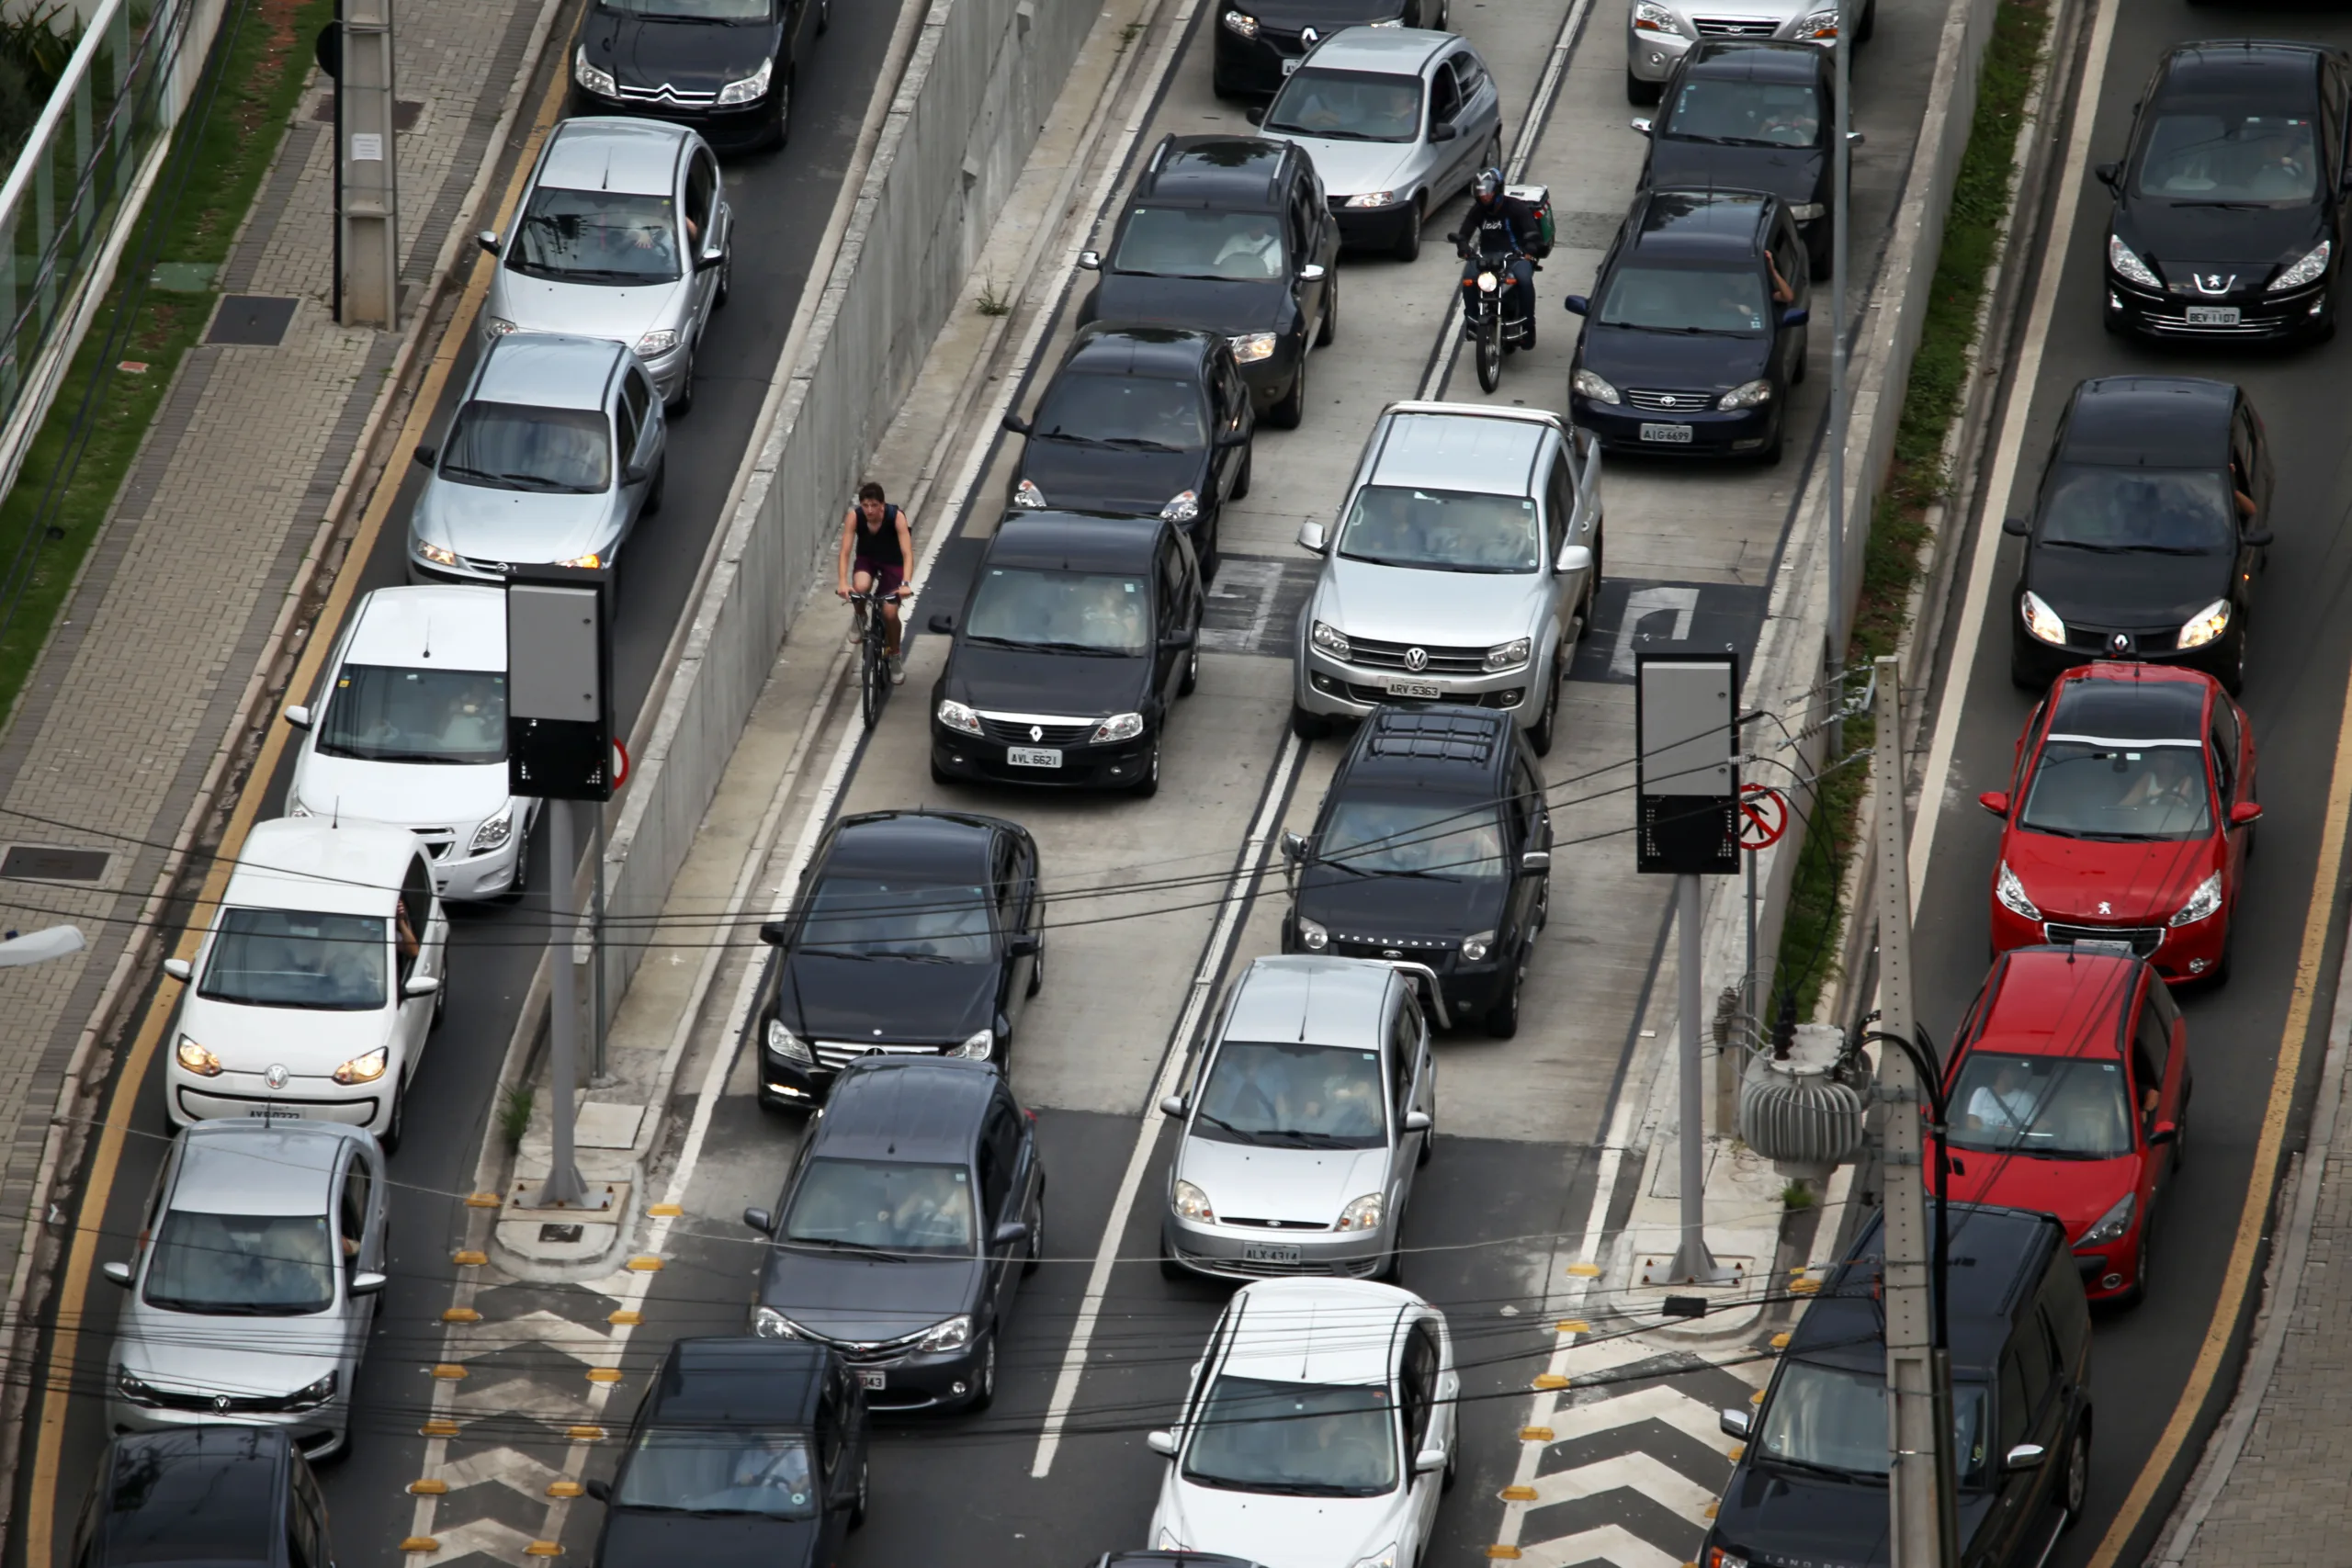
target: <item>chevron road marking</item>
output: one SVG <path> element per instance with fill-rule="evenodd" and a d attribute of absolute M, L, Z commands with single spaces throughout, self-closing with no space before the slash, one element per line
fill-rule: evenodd
<path fill-rule="evenodd" d="M 1608 1526 L 1521 1549 L 1521 1561 L 1536 1568 L 1574 1568 L 1579 1564 L 1605 1562 L 1619 1568 L 1687 1568 L 1685 1562 L 1659 1550 L 1621 1527 Z"/>
<path fill-rule="evenodd" d="M 558 1471 L 528 1454 L 511 1448 L 500 1447 L 468 1456 L 443 1465 L 440 1478 L 446 1481 L 452 1494 L 485 1483 L 501 1483 L 535 1499 L 545 1498 L 548 1486 L 560 1478 Z"/>
<path fill-rule="evenodd" d="M 1532 1484 L 1538 1495 L 1525 1505 L 1532 1508 L 1599 1495 L 1616 1490 L 1637 1491 L 1679 1512 L 1699 1517 L 1717 1500 L 1714 1493 L 1651 1454 L 1638 1451 L 1616 1456 L 1539 1477 Z"/>

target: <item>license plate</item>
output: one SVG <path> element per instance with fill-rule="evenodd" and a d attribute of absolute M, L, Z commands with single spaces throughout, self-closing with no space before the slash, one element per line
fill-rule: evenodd
<path fill-rule="evenodd" d="M 1246 1262 L 1273 1265 L 1295 1265 L 1300 1261 L 1300 1247 L 1253 1243 L 1244 1243 L 1243 1257 Z"/>
<path fill-rule="evenodd" d="M 865 1389 L 871 1391 L 882 1390 L 886 1387 L 887 1374 L 883 1370 L 868 1370 L 859 1369 L 857 1374 L 860 1385 Z"/>
<path fill-rule="evenodd" d="M 2135 951 L 2132 943 L 2128 941 L 2084 938 L 2076 940 L 2072 945 L 2078 951 L 2109 953 L 2123 956 L 2133 956 Z"/>
<path fill-rule="evenodd" d="M 1409 681 L 1391 680 L 1385 684 L 1387 695 L 1414 699 L 1437 700 L 1442 695 L 1440 688 L 1433 683 Z"/>
<path fill-rule="evenodd" d="M 1672 444 L 1690 444 L 1692 439 L 1692 428 L 1689 424 L 1645 423 L 1640 425 L 1639 434 L 1642 441 Z"/>
<path fill-rule="evenodd" d="M 1294 58 L 1286 58 L 1282 61 L 1282 74 L 1286 77 L 1295 73 L 1301 61 Z"/>
<path fill-rule="evenodd" d="M 2241 324 L 2241 313 L 2239 308 L 2190 306 L 2186 309 L 2187 325 L 2195 326 L 2233 327 Z"/>
<path fill-rule="evenodd" d="M 1007 751 L 1008 765 L 1017 766 L 1057 769 L 1063 765 L 1063 752 L 1057 749 L 1010 747 Z"/>

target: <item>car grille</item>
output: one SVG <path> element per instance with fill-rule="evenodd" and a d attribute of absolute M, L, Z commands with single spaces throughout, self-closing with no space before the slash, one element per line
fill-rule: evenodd
<path fill-rule="evenodd" d="M 192 1391 L 159 1388 L 150 1384 L 150 1392 L 137 1402 L 143 1407 L 207 1413 L 220 1416 L 283 1414 L 314 1405 L 313 1401 L 298 1407 L 290 1395 L 259 1396 L 217 1395 Z"/>
<path fill-rule="evenodd" d="M 1300 1221 L 1289 1222 L 1273 1219 L 1248 1218 L 1226 1215 L 1219 1218 L 1221 1224 L 1274 1230 L 1327 1232 L 1332 1228 L 1329 1224 L 1315 1222 Z"/>
<path fill-rule="evenodd" d="M 423 846 L 431 859 L 437 861 L 447 856 L 454 845 L 455 833 L 453 829 L 446 826 L 413 829 L 415 836 L 424 841 Z"/>
<path fill-rule="evenodd" d="M 2166 626 L 2140 630 L 2126 630 L 2132 640 L 2130 655 L 2134 656 L 2177 651 L 2178 627 Z M 2067 626 L 2066 649 L 2099 657 L 2111 653 L 2108 641 L 2118 628 L 2100 628 L 2076 626 L 2071 623 Z"/>
<path fill-rule="evenodd" d="M 716 104 L 717 91 L 700 92 L 676 89 L 665 84 L 657 87 L 643 87 L 619 84 L 616 89 L 617 97 L 625 102 L 672 105 L 681 107 L 707 107 Z"/>
<path fill-rule="evenodd" d="M 2190 324 L 2186 314 L 2148 311 L 2142 318 L 2150 330 L 2161 333 L 2199 336 L 2256 337 L 2278 335 L 2288 330 L 2293 318 L 2287 316 L 2256 316 L 2245 311 L 2237 325 Z"/>
<path fill-rule="evenodd" d="M 801 1337 L 833 1348 L 850 1365 L 871 1365 L 897 1360 L 910 1352 L 927 1329 L 888 1340 L 877 1342 L 854 1342 L 830 1338 L 796 1324 Z"/>
<path fill-rule="evenodd" d="M 814 1052 L 819 1067 L 837 1071 L 857 1058 L 869 1055 L 936 1055 L 950 1047 L 936 1043 L 892 1043 L 830 1042 L 821 1040 L 814 1043 Z"/>
<path fill-rule="evenodd" d="M 1332 933 L 1327 952 L 1335 956 L 1386 960 L 1392 953 L 1407 960 L 1424 964 L 1442 976 L 1449 970 L 1458 951 L 1458 943 L 1450 940 L 1428 939 L 1381 938 L 1338 932 Z"/>
<path fill-rule="evenodd" d="M 1629 403 L 1642 410 L 1690 412 L 1702 412 L 1713 407 L 1716 395 L 1703 390 L 1636 389 L 1627 390 L 1624 394 Z"/>
<path fill-rule="evenodd" d="M 1366 666 L 1403 670 L 1412 673 L 1470 674 L 1486 673 L 1486 649 L 1403 643 L 1363 638 L 1350 638 L 1351 652 L 1348 662 Z M 1408 651 L 1419 647 L 1426 661 L 1418 671 L 1408 661 Z"/>
<path fill-rule="evenodd" d="M 990 740 L 1012 745 L 1069 746 L 1080 743 L 1091 736 L 1101 724 L 1099 718 L 1071 718 L 982 713 L 978 715 L 984 736 Z"/>
<path fill-rule="evenodd" d="M 504 560 L 483 558 L 459 557 L 463 569 L 475 572 L 499 576 L 508 575 L 512 570 L 511 563 Z"/>
<path fill-rule="evenodd" d="M 1245 1260 L 1236 1258 L 1209 1257 L 1187 1253 L 1178 1248 L 1178 1257 L 1209 1272 L 1227 1276 L 1260 1278 L 1322 1277 L 1347 1278 L 1365 1278 L 1376 1273 L 1385 1261 L 1380 1257 L 1333 1260 L 1305 1257 L 1295 1265 Z"/>
<path fill-rule="evenodd" d="M 2044 928 L 2047 940 L 2052 943 L 2070 944 L 2079 942 L 2129 942 L 2135 955 L 2143 959 L 2152 956 L 2160 945 L 2164 933 L 2162 927 L 2099 927 L 2048 922 Z"/>
<path fill-rule="evenodd" d="M 1714 17 L 1693 17 L 1693 23 L 1702 38 L 1731 38 L 1769 39 L 1774 37 L 1782 24 L 1777 20 Z"/>

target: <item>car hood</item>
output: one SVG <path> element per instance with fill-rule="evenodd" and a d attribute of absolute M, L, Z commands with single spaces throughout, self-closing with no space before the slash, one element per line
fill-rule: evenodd
<path fill-rule="evenodd" d="M 1953 1148 L 1951 1153 L 1950 1197 L 1956 1201 L 2012 1207 L 2050 1213 L 2062 1223 L 2070 1239 L 2078 1238 L 2139 1183 L 2139 1161 L 2137 1154 L 2102 1160 L 2047 1159 L 2024 1154 Z"/>
<path fill-rule="evenodd" d="M 941 688 L 942 694 L 981 711 L 1064 716 L 1074 719 L 1141 710 L 1149 689 L 1152 660 L 1147 656 L 1100 656 L 1008 649 L 978 644 L 957 637 Z"/>
<path fill-rule="evenodd" d="M 1400 1507 L 1398 1492 L 1374 1498 L 1289 1496 L 1200 1486 L 1182 1481 L 1171 1465 L 1150 1535 L 1155 1543 L 1166 1533 L 1191 1551 L 1227 1553 L 1265 1568 L 1329 1568 L 1334 1563 L 1353 1563 L 1397 1541 L 1410 1527 Z"/>
<path fill-rule="evenodd" d="M 1729 146 L 1660 137 L 1654 139 L 1645 183 L 1654 188 L 1689 186 L 1763 190 L 1794 205 L 1825 199 L 1823 186 L 1828 160 L 1826 149 Z"/>
<path fill-rule="evenodd" d="M 1190 1136 L 1182 1144 L 1174 1174 L 1208 1192 L 1217 1213 L 1226 1216 L 1329 1225 L 1351 1199 L 1386 1190 L 1388 1154 L 1386 1148 L 1320 1150 L 1236 1144 Z"/>
<path fill-rule="evenodd" d="M 125 1314 L 116 1359 L 120 1370 L 158 1387 L 203 1393 L 265 1396 L 292 1393 L 342 1366 L 345 1326 L 335 1311 L 291 1317 L 208 1316 L 158 1309 L 140 1302 Z"/>
<path fill-rule="evenodd" d="M 1723 1497 L 1705 1547 L 1745 1557 L 1758 1568 L 1883 1568 L 1889 1562 L 1889 1501 L 1885 1485 L 1870 1482 L 1844 1482 L 1758 1463 L 1741 1463 Z M 1958 1535 L 1963 1543 L 1970 1541 L 1988 1514 L 1994 1495 L 1981 1490 L 1962 1490 L 1958 1499 Z"/>
<path fill-rule="evenodd" d="M 1295 903 L 1297 913 L 1326 927 L 1331 933 L 1363 939 L 1415 938 L 1453 942 L 1466 935 L 1497 929 L 1505 902 L 1506 884 L 1498 876 L 1464 877 L 1458 880 L 1403 875 L 1358 875 L 1316 861 L 1303 871 Z"/>
<path fill-rule="evenodd" d="M 494 293 L 485 312 L 512 321 L 522 331 L 567 333 L 614 340 L 634 345 L 648 331 L 679 328 L 691 295 L 691 275 L 669 281 L 622 286 L 567 282 L 533 276 L 501 264 Z"/>
<path fill-rule="evenodd" d="M 380 761 L 327 755 L 311 747 L 304 749 L 288 800 L 335 820 L 358 820 L 407 828 L 447 827 L 463 836 L 476 824 L 502 809 L 510 799 L 507 763 L 431 764 Z"/>
<path fill-rule="evenodd" d="M 2114 233 L 2170 282 L 2187 282 L 2190 273 L 2235 273 L 2237 289 L 2264 286 L 2277 270 L 2301 258 L 2326 237 L 2326 215 L 2323 205 L 2235 209 L 2206 207 L 2176 207 L 2160 198 L 2135 197 L 2117 205 L 2113 220 Z"/>
<path fill-rule="evenodd" d="M 1404 0 L 1268 0 L 1261 4 L 1245 4 L 1245 8 L 1261 22 L 1278 28 L 1295 29 L 1312 23 L 1326 36 L 1340 28 L 1397 18 L 1403 15 Z"/>
<path fill-rule="evenodd" d="M 2107 628 L 2177 628 L 2204 607 L 2229 595 L 2233 561 L 2226 553 L 2188 556 L 2139 552 L 2104 553 L 2037 544 L 2030 549 L 2022 587 L 2041 596 L 2064 621 Z"/>
<path fill-rule="evenodd" d="M 1341 197 L 1367 192 L 1397 189 L 1411 169 L 1419 148 L 1414 143 L 1328 139 L 1285 130 L 1275 135 L 1306 152 L 1329 197 Z"/>
<path fill-rule="evenodd" d="M 931 963 L 885 958 L 869 959 L 797 952 L 787 956 L 778 995 L 778 1012 L 802 1038 L 850 1043 L 958 1043 L 977 1031 L 993 1026 L 998 971 L 992 963 Z"/>
<path fill-rule="evenodd" d="M 1169 452 L 1102 447 L 1064 439 L 1032 437 L 1025 444 L 1018 477 L 1028 479 L 1055 508 L 1157 515 L 1172 497 L 1188 489 L 1200 495 L 1207 491 L 1207 452 L 1200 450 Z"/>
<path fill-rule="evenodd" d="M 1589 321 L 1582 331 L 1577 350 L 1577 366 L 1589 369 L 1618 388 L 1691 389 L 1723 391 L 1767 375 L 1774 339 L 1770 333 L 1754 336 L 1668 333 L 1603 325 Z"/>
<path fill-rule="evenodd" d="M 2105 924 L 2161 924 L 2186 905 L 2196 886 L 2221 865 L 2216 840 L 2109 841 L 2069 838 L 2014 827 L 2004 838 L 2002 854 L 2046 919 Z"/>
<path fill-rule="evenodd" d="M 667 85 L 681 92 L 711 93 L 725 84 L 754 74 L 762 62 L 772 57 L 780 46 L 781 28 L 775 21 L 736 25 L 656 18 L 593 5 L 581 30 L 581 45 L 591 62 L 611 71 L 621 85 L 650 88 Z"/>
<path fill-rule="evenodd" d="M 429 479 L 417 503 L 411 528 L 419 541 L 438 544 L 470 558 L 537 563 L 573 559 L 589 552 L 607 552 L 619 536 L 621 516 L 616 491 L 594 495 L 540 493 L 455 483 L 435 477 Z"/>
<path fill-rule="evenodd" d="M 1098 288 L 1089 298 L 1081 321 L 1129 324 L 1174 326 L 1233 334 L 1285 328 L 1293 307 L 1288 285 L 1282 279 L 1253 281 L 1169 277 L 1105 272 Z"/>
<path fill-rule="evenodd" d="M 599 1568 L 648 1568 L 674 1563 L 692 1563 L 696 1568 L 806 1568 L 814 1562 L 822 1529 L 820 1519 L 784 1519 L 754 1515 L 701 1515 L 667 1511 L 608 1508 L 596 1552 Z"/>
<path fill-rule="evenodd" d="M 1391 567 L 1347 558 L 1333 552 L 1313 600 L 1312 616 L 1330 623 L 1346 635 L 1379 640 L 1463 647 L 1483 647 L 1535 633 L 1550 597 L 1551 584 L 1544 572 L 1508 573 L 1457 572 Z"/>
<path fill-rule="evenodd" d="M 282 1065 L 295 1077 L 322 1077 L 345 1062 L 390 1043 L 395 1011 L 390 1006 L 367 1010 L 334 1010 L 249 1005 L 203 998 L 191 984 L 181 1005 L 176 1029 L 214 1052 L 226 1072 L 263 1073 L 272 1065 Z"/>
<path fill-rule="evenodd" d="M 795 1249 L 779 1245 L 769 1248 L 759 1301 L 828 1339 L 865 1343 L 882 1342 L 918 1333 L 946 1318 L 973 1310 L 986 1275 L 978 1258 L 883 1258 Z"/>

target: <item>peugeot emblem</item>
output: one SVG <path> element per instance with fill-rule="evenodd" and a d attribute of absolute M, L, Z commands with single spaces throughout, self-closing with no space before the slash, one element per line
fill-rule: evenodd
<path fill-rule="evenodd" d="M 231 1402 L 228 1396 L 222 1395 L 215 1395 L 211 1402 L 213 1411 L 217 1414 L 224 1414 L 231 1408 Z"/>
<path fill-rule="evenodd" d="M 1319 40 L 1319 32 L 1312 26 L 1303 28 L 1301 35 L 1302 42 L 1311 48 Z"/>
<path fill-rule="evenodd" d="M 1673 395 L 1662 395 L 1659 399 L 1660 407 L 1677 407 L 1677 400 Z"/>
<path fill-rule="evenodd" d="M 2112 916 L 2111 902 L 2103 900 L 2098 903 L 2098 913 L 2103 916 Z"/>
<path fill-rule="evenodd" d="M 2132 648 L 2132 640 L 2128 633 L 2117 632 L 2110 637 L 2109 645 L 2111 652 L 2120 656 L 2128 654 Z"/>
<path fill-rule="evenodd" d="M 1408 671 L 1418 672 L 1425 670 L 1429 660 L 1429 656 L 1426 650 L 1419 647 L 1410 647 L 1405 651 L 1404 663 Z"/>
<path fill-rule="evenodd" d="M 1030 739 L 1035 742 L 1042 740 L 1044 731 L 1041 726 L 1034 724 L 1029 728 Z"/>
<path fill-rule="evenodd" d="M 266 1086 L 273 1090 L 281 1089 L 287 1085 L 290 1076 L 288 1068 L 284 1065 L 273 1064 L 266 1068 L 264 1076 Z"/>
<path fill-rule="evenodd" d="M 2228 283 L 2223 274 L 2201 275 L 2197 280 L 2200 288 L 2209 293 L 2220 293 L 2225 291 Z"/>

